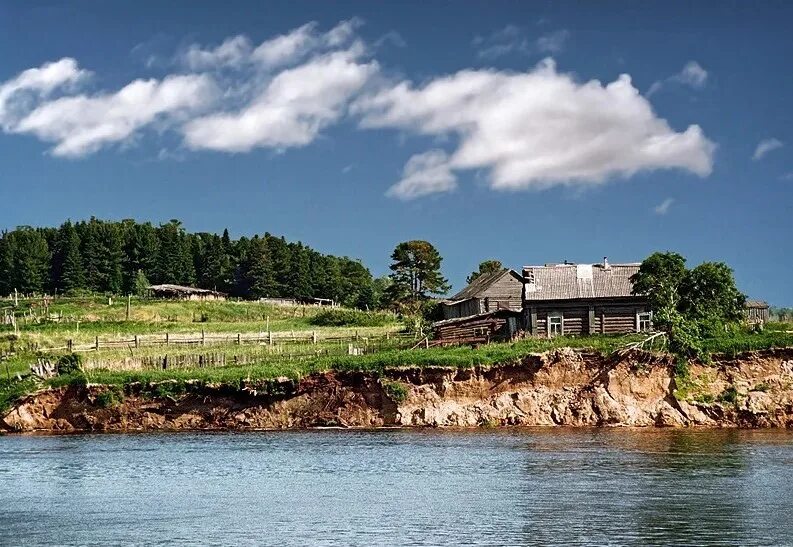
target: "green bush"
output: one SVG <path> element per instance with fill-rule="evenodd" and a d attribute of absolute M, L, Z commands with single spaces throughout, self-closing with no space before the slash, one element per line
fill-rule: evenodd
<path fill-rule="evenodd" d="M 81 356 L 75 353 L 60 356 L 56 364 L 56 369 L 59 375 L 64 375 L 81 371 Z"/>
<path fill-rule="evenodd" d="M 733 386 L 729 386 L 718 396 L 717 401 L 721 403 L 732 404 L 736 404 L 738 401 L 738 393 L 737 389 Z"/>
<path fill-rule="evenodd" d="M 102 392 L 96 398 L 96 405 L 101 408 L 110 408 L 122 403 L 125 395 L 121 386 L 114 385 L 112 386 L 108 386 L 107 390 Z"/>
<path fill-rule="evenodd" d="M 393 323 L 393 318 L 390 314 L 379 312 L 367 312 L 359 310 L 347 309 L 332 309 L 320 312 L 309 320 L 310 324 L 317 326 L 338 327 L 348 326 L 371 327 L 384 326 Z"/>
<path fill-rule="evenodd" d="M 398 403 L 404 402 L 407 398 L 408 394 L 408 387 L 404 384 L 398 381 L 386 380 L 382 380 L 381 383 L 384 391 L 387 396 L 395 402 Z"/>

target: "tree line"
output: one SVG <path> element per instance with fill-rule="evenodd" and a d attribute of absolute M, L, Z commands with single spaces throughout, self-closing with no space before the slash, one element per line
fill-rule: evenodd
<path fill-rule="evenodd" d="M 280 297 L 309 297 L 330 298 L 350 307 L 379 308 L 388 279 L 376 279 L 359 260 L 323 254 L 299 242 L 291 242 L 268 233 L 231 240 L 227 229 L 221 235 L 210 233 L 188 233 L 177 219 L 158 225 L 133 220 L 109 221 L 92 218 L 88 221 L 64 222 L 59 228 L 23 226 L 0 234 L 0 295 L 13 294 L 15 290 L 22 294 L 54 294 L 77 295 L 91 293 L 142 294 L 149 284 L 180 284 L 216 290 L 241 298 Z"/>

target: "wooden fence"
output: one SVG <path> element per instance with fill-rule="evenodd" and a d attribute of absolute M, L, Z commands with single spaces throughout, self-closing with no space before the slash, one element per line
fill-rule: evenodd
<path fill-rule="evenodd" d="M 98 351 L 102 349 L 131 349 L 145 347 L 172 346 L 199 346 L 229 344 L 244 344 L 273 345 L 289 343 L 301 343 L 316 344 L 320 342 L 356 342 L 366 339 L 384 338 L 388 340 L 394 338 L 413 338 L 415 335 L 402 333 L 394 328 L 376 336 L 361 334 L 357 331 L 349 333 L 327 333 L 315 330 L 309 331 L 269 331 L 238 333 L 208 333 L 203 331 L 196 333 L 136 334 L 126 338 L 103 338 L 96 336 L 93 342 L 88 344 L 76 344 L 70 339 L 65 347 L 49 348 L 41 348 L 45 351 L 67 350 L 71 352 L 90 351 Z"/>

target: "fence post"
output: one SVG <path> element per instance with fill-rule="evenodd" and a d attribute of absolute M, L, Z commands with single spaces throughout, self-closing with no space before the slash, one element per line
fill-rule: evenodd
<path fill-rule="evenodd" d="M 139 347 L 139 339 L 137 334 L 135 334 L 134 337 L 134 347 L 137 348 Z"/>
<path fill-rule="evenodd" d="M 201 344 L 202 346 L 205 345 L 205 331 L 202 327 L 201 334 Z"/>
<path fill-rule="evenodd" d="M 239 333 L 237 333 L 237 345 L 240 345 L 241 343 L 241 334 Z"/>
<path fill-rule="evenodd" d="M 72 339 L 68 339 L 67 344 L 67 345 L 68 350 L 71 354 L 73 346 L 73 341 Z"/>
<path fill-rule="evenodd" d="M 273 342 L 272 331 L 268 330 L 268 343 L 271 347 L 273 344 Z"/>
<path fill-rule="evenodd" d="M 95 350 L 98 351 L 100 345 L 99 338 L 98 334 L 95 338 Z"/>
<path fill-rule="evenodd" d="M 357 329 L 355 330 L 354 339 L 357 341 L 359 338 L 359 334 Z"/>
<path fill-rule="evenodd" d="M 166 332 L 165 337 L 165 342 L 166 346 L 169 345 L 169 334 L 170 333 Z"/>
<path fill-rule="evenodd" d="M 312 341 L 315 346 L 317 343 L 317 333 L 314 329 L 314 331 L 312 331 Z"/>

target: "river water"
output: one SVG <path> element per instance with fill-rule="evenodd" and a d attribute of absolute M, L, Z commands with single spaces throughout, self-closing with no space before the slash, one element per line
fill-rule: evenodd
<path fill-rule="evenodd" d="M 214 544 L 219 545 L 359 545 L 640 544 L 745 545 L 793 543 L 793 433 L 775 431 L 616 429 L 548 429 L 491 430 L 470 432 L 427 430 L 268 432 L 259 433 L 38 436 L 0 436 L 0 545 Z"/>

